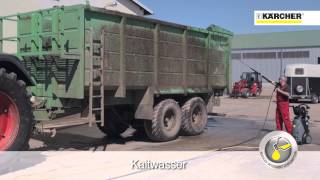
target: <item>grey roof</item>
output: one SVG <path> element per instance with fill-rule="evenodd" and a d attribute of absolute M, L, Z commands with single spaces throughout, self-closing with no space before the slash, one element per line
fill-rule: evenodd
<path fill-rule="evenodd" d="M 142 4 L 142 3 L 137 0 L 131 0 L 132 2 L 144 10 L 144 14 L 146 15 L 150 15 L 154 14 L 154 12 L 146 6 Z"/>
<path fill-rule="evenodd" d="M 235 35 L 232 42 L 232 49 L 236 50 L 237 49 L 255 49 L 274 48 L 278 48 L 313 47 L 320 47 L 320 30 L 306 30 L 304 31 L 295 31 L 281 32 L 263 33 L 247 34 L 239 35 Z"/>

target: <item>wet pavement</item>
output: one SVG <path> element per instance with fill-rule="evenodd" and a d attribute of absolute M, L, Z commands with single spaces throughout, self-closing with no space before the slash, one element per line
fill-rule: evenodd
<path fill-rule="evenodd" d="M 115 138 L 108 138 L 95 127 L 90 128 L 86 125 L 59 130 L 56 137 L 52 138 L 48 136 L 40 136 L 34 137 L 30 142 L 31 150 L 41 151 L 46 150 L 79 150 L 102 151 L 196 151 L 219 150 L 228 150 L 245 151 L 258 150 L 258 145 L 264 134 L 273 130 L 274 128 L 274 123 L 271 119 L 267 121 L 264 129 L 262 129 L 263 123 L 263 119 L 258 120 L 224 117 L 211 116 L 208 120 L 208 123 L 204 133 L 202 135 L 190 137 L 181 136 L 177 139 L 171 142 L 159 143 L 149 141 L 145 134 L 138 132 L 130 137 L 113 139 Z M 313 144 L 300 146 L 300 150 L 320 150 L 320 123 L 312 123 L 311 128 L 313 139 Z"/>
<path fill-rule="evenodd" d="M 33 137 L 30 142 L 30 150 L 41 151 L 62 150 L 66 151 L 73 150 L 108 151 L 204 151 L 208 150 L 243 151 L 254 151 L 258 150 L 259 143 L 263 135 L 275 129 L 275 122 L 274 118 L 276 105 L 273 98 L 271 102 L 266 124 L 263 128 L 263 126 L 267 111 L 270 98 L 269 97 L 272 91 L 265 88 L 261 97 L 245 99 L 234 99 L 226 97 L 222 97 L 222 103 L 220 107 L 215 107 L 213 111 L 221 116 L 209 116 L 207 127 L 202 135 L 191 137 L 180 136 L 174 141 L 162 143 L 151 142 L 144 133 L 138 131 L 132 136 L 124 138 L 109 138 L 99 131 L 97 127 L 89 127 L 86 125 L 61 129 L 57 131 L 57 135 L 53 138 L 41 135 Z M 299 146 L 299 150 L 316 151 L 320 150 L 320 104 L 309 104 L 311 107 L 310 111 L 311 121 L 310 127 L 313 140 L 312 144 Z M 293 114 L 291 111 L 291 119 L 293 119 Z"/>

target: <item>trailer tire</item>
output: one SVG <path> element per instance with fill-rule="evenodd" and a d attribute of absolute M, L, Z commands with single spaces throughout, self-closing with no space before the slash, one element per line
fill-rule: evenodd
<path fill-rule="evenodd" d="M 5 68 L 0 68 L 0 129 L 1 133 L 0 142 L 0 150 L 13 151 L 19 151 L 28 149 L 28 144 L 34 125 L 34 121 L 30 99 L 30 93 L 27 91 L 25 82 L 21 80 L 17 80 L 17 75 L 13 72 L 7 73 Z"/>
<path fill-rule="evenodd" d="M 182 124 L 180 132 L 181 135 L 189 136 L 193 136 L 202 134 L 206 126 L 208 117 L 205 103 L 202 98 L 198 97 L 196 97 L 189 100 L 183 105 L 182 110 Z"/>
<path fill-rule="evenodd" d="M 120 109 L 111 107 L 112 108 L 105 108 L 105 121 L 104 126 L 101 126 L 101 123 L 97 123 L 97 126 L 101 132 L 105 134 L 109 137 L 115 137 L 113 138 L 121 137 L 119 136 L 129 128 L 129 124 L 128 121 L 130 120 L 128 114 L 130 112 L 125 112 Z"/>
<path fill-rule="evenodd" d="M 166 99 L 157 104 L 154 108 L 152 121 L 148 120 L 145 120 L 144 123 L 145 131 L 147 135 L 151 140 L 159 142 L 165 142 L 170 141 L 176 139 L 181 127 L 181 113 L 182 115 L 181 109 L 176 101 L 175 101 L 171 99 Z"/>

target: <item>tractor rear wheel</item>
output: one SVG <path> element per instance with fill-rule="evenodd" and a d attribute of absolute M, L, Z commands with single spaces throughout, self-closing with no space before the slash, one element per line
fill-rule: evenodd
<path fill-rule="evenodd" d="M 172 140 L 174 140 L 177 136 L 180 130 L 181 126 L 181 109 L 176 101 L 175 101 L 171 99 L 166 99 L 157 104 L 154 108 L 152 121 L 148 120 L 145 120 L 144 123 L 145 131 L 147 135 L 151 140 L 160 142 L 164 142 Z"/>
<path fill-rule="evenodd" d="M 17 75 L 12 72 L 7 74 L 6 69 L 0 67 L 0 152 L 5 150 L 10 151 L 17 151 L 24 150 L 28 147 L 28 143 L 31 135 L 34 124 L 32 109 L 29 95 L 26 89 L 26 83 L 21 80 L 17 80 Z"/>
<path fill-rule="evenodd" d="M 207 123 L 208 116 L 207 115 L 207 109 L 204 101 L 199 97 L 195 97 L 186 102 L 182 108 L 182 119 L 181 134 L 184 135 L 194 136 L 203 133 L 204 130 Z"/>

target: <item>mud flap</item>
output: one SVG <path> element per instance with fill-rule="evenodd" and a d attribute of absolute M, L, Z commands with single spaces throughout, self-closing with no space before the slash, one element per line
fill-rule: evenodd
<path fill-rule="evenodd" d="M 214 106 L 220 106 L 221 102 L 221 100 L 219 96 L 211 96 L 211 97 L 208 102 L 207 107 L 207 112 L 209 113 L 213 113 L 213 110 Z"/>
<path fill-rule="evenodd" d="M 153 120 L 153 114 L 154 96 L 154 89 L 153 87 L 149 87 L 145 93 L 143 97 L 136 110 L 135 115 L 135 119 Z"/>

